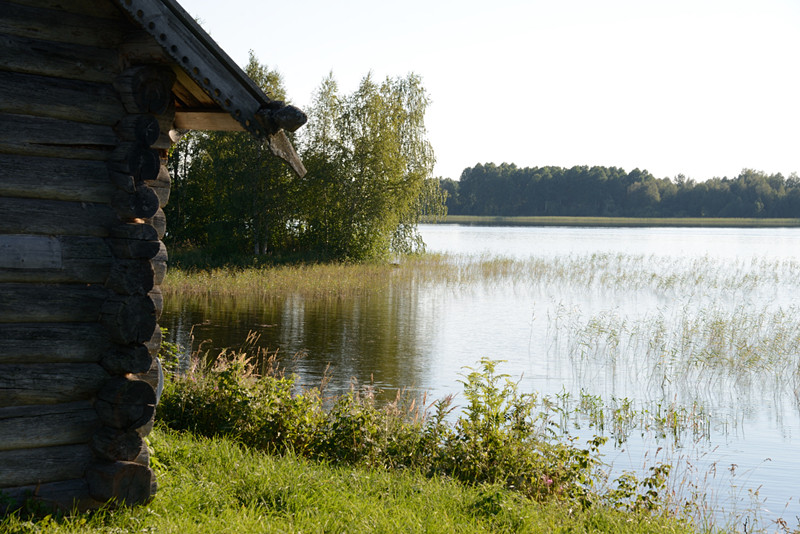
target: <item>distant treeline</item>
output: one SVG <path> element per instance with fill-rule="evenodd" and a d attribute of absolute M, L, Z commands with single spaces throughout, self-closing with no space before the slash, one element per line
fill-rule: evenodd
<path fill-rule="evenodd" d="M 656 178 L 648 172 L 637 169 L 627 173 L 621 168 L 593 166 L 518 168 L 515 164 L 486 163 L 464 170 L 459 181 L 443 178 L 439 185 L 448 193 L 446 202 L 449 215 L 533 216 L 698 217 L 775 218 L 800 218 L 800 178 L 794 172 L 787 178 L 779 174 L 768 175 L 762 172 L 746 169 L 734 178 L 718 178 L 697 182 L 680 175 L 675 178 Z"/>

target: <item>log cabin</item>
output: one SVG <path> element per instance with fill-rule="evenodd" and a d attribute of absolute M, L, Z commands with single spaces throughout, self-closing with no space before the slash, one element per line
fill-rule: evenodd
<path fill-rule="evenodd" d="M 185 130 L 245 130 L 262 139 L 301 176 L 306 172 L 284 131 L 294 131 L 306 121 L 302 111 L 266 96 L 174 0 L 0 0 L 0 375 L 0 507 L 15 506 L 30 498 L 53 507 L 89 509 L 111 502 L 130 505 L 150 501 L 157 489 L 144 438 L 153 427 L 158 376 L 159 317 L 162 307 L 160 287 L 166 273 L 167 253 L 162 240 L 167 226 L 162 209 L 169 199 L 170 179 L 166 164 L 167 151 Z"/>

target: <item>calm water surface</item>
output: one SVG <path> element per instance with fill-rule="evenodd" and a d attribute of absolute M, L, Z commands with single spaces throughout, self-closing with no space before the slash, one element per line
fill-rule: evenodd
<path fill-rule="evenodd" d="M 798 406 L 798 345 L 800 341 L 800 311 L 795 308 L 798 284 L 792 273 L 800 259 L 800 229 L 587 228 L 426 225 L 420 229 L 431 252 L 446 252 L 463 263 L 498 256 L 527 260 L 535 257 L 575 265 L 600 256 L 630 262 L 630 270 L 640 277 L 627 279 L 623 268 L 616 282 L 571 278 L 546 284 L 521 278 L 456 286 L 424 282 L 356 299 L 307 301 L 299 297 L 279 299 L 269 306 L 238 301 L 168 301 L 161 322 L 181 345 L 214 350 L 239 346 L 251 330 L 261 333 L 260 345 L 288 356 L 303 352 L 304 358 L 286 364 L 307 384 L 317 384 L 329 367 L 332 389 L 345 390 L 353 379 L 392 391 L 403 388 L 429 393 L 429 400 L 460 391 L 459 372 L 485 357 L 507 361 L 500 370 L 521 379 L 521 389 L 572 399 L 594 394 L 608 403 L 628 401 L 641 408 L 672 405 L 702 411 L 704 416 L 692 420 L 703 429 L 665 440 L 635 431 L 618 447 L 609 446 L 605 456 L 616 472 L 641 469 L 654 461 L 654 450 L 663 447 L 658 460 L 679 465 L 676 490 L 686 493 L 692 483 L 711 487 L 711 505 L 730 514 L 758 507 L 766 520 L 783 517 L 793 524 L 800 513 L 800 447 L 800 410 Z M 679 336 L 728 323 L 753 331 L 741 333 L 782 343 L 773 360 L 720 371 L 717 364 L 680 365 L 681 355 L 700 341 Z M 682 283 L 654 285 L 648 282 L 647 269 L 671 271 Z M 726 357 L 725 350 L 704 350 L 703 358 Z M 729 282 L 709 286 L 698 274 Z M 595 433 L 584 424 L 578 433 Z"/>

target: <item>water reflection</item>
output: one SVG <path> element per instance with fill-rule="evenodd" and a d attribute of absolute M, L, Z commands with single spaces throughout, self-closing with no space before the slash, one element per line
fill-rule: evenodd
<path fill-rule="evenodd" d="M 166 302 L 161 324 L 168 329 L 171 340 L 186 348 L 187 352 L 200 353 L 212 359 L 224 349 L 239 349 L 252 331 L 258 334 L 256 346 L 269 351 L 278 351 L 279 360 L 288 372 L 297 374 L 301 385 L 317 386 L 327 375 L 329 391 L 339 393 L 348 389 L 352 383 L 373 385 L 381 390 L 384 398 L 394 397 L 398 389 L 410 389 L 427 383 L 428 367 L 423 360 L 428 355 L 435 325 L 419 306 L 418 288 L 405 288 L 403 292 L 391 287 L 384 291 L 354 298 L 308 299 L 298 295 L 266 301 L 242 299 L 171 298 Z"/>
<path fill-rule="evenodd" d="M 641 409 L 681 406 L 703 412 L 703 443 L 694 442 L 693 430 L 684 428 L 686 440 L 672 444 L 675 456 L 698 450 L 691 467 L 693 473 L 725 472 L 724 464 L 737 463 L 753 488 L 763 484 L 760 494 L 776 517 L 800 515 L 796 497 L 784 513 L 784 506 L 795 494 L 794 480 L 800 473 L 792 450 L 800 433 L 800 311 L 796 297 L 800 278 L 800 229 L 644 229 L 500 228 L 425 226 L 422 233 L 432 249 L 458 254 L 486 254 L 546 260 L 529 264 L 529 270 L 502 275 L 460 276 L 434 281 L 421 278 L 395 282 L 381 290 L 351 298 L 308 299 L 297 295 L 265 301 L 254 299 L 166 299 L 161 324 L 169 329 L 171 340 L 214 356 L 223 348 L 239 346 L 251 330 L 260 333 L 260 346 L 280 353 L 290 372 L 295 372 L 303 384 L 318 385 L 328 369 L 332 393 L 348 389 L 351 380 L 384 388 L 386 398 L 402 387 L 429 392 L 432 399 L 460 391 L 459 371 L 485 357 L 508 361 L 500 370 L 522 380 L 521 389 L 552 395 L 590 395 L 621 403 L 627 398 Z M 620 470 L 641 468 L 648 452 L 664 445 L 633 439 L 624 443 L 624 453 L 609 450 L 609 457 Z M 294 361 L 295 352 L 307 355 Z M 720 494 L 729 490 L 722 482 Z"/>

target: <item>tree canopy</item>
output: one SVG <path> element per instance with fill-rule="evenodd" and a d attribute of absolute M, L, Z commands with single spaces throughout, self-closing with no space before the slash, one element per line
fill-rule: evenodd
<path fill-rule="evenodd" d="M 297 178 L 259 142 L 245 133 L 194 132 L 176 144 L 170 161 L 174 189 L 167 213 L 170 223 L 169 239 L 175 244 L 200 248 L 213 254 L 305 253 L 316 258 L 359 261 L 385 257 L 392 251 L 408 253 L 424 247 L 415 226 L 424 215 L 443 216 L 445 201 L 437 180 L 430 178 L 435 158 L 423 123 L 429 100 L 419 77 L 414 74 L 377 83 L 370 74 L 363 78 L 357 90 L 349 95 L 341 95 L 332 73 L 323 80 L 308 111 L 309 121 L 294 140 L 308 172 L 304 178 Z M 281 76 L 261 65 L 252 53 L 246 71 L 272 98 L 285 99 Z"/>
<path fill-rule="evenodd" d="M 307 245 L 324 252 L 325 256 L 361 259 L 384 256 L 392 249 L 401 252 L 410 252 L 420 248 L 421 242 L 415 228 L 422 215 L 431 209 L 440 214 L 443 209 L 443 197 L 437 197 L 438 183 L 430 179 L 434 162 L 433 150 L 426 138 L 424 115 L 429 102 L 418 77 L 412 74 L 405 78 L 387 79 L 378 85 L 369 74 L 352 95 L 340 96 L 335 78 L 328 76 L 321 84 L 309 113 L 309 121 L 302 145 L 303 158 L 308 171 L 308 200 L 315 199 L 305 211 Z"/>
<path fill-rule="evenodd" d="M 735 178 L 714 178 L 700 183 L 681 175 L 673 179 L 655 177 L 646 170 L 635 169 L 629 172 L 617 167 L 577 166 L 571 168 L 553 167 L 519 168 L 515 165 L 487 163 L 464 169 L 459 180 L 441 179 L 441 188 L 447 192 L 447 209 L 450 214 L 508 216 L 585 216 L 795 218 L 800 217 L 800 178 L 794 173 L 787 178 L 778 173 L 772 175 L 746 168 Z"/>
<path fill-rule="evenodd" d="M 170 222 L 168 239 L 173 243 L 192 245 L 217 254 L 231 254 L 249 252 L 259 254 L 275 247 L 285 247 L 292 241 L 285 223 L 295 215 L 295 207 L 292 202 L 287 202 L 297 190 L 297 186 L 286 166 L 271 154 L 269 150 L 247 132 L 191 132 L 175 145 L 170 160 L 172 183 L 171 199 L 165 211 Z M 259 64 L 252 52 L 245 71 L 263 90 L 277 99 L 286 98 L 281 75 Z"/>

